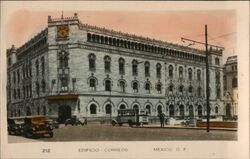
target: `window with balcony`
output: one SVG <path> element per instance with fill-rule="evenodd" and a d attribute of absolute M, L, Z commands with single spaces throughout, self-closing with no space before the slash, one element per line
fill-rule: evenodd
<path fill-rule="evenodd" d="M 145 77 L 149 77 L 150 75 L 150 64 L 147 60 L 144 65 L 145 69 Z"/>
<path fill-rule="evenodd" d="M 96 56 L 93 54 L 89 54 L 88 59 L 89 57 L 89 70 L 91 71 L 95 71 L 96 67 L 96 63 L 95 65 L 96 60 Z"/>
<path fill-rule="evenodd" d="M 179 69 L 179 78 L 182 79 L 183 77 L 183 67 L 180 66 Z"/>
<path fill-rule="evenodd" d="M 157 78 L 161 78 L 161 69 L 162 67 L 160 63 L 157 63 L 156 66 L 156 74 Z"/>
<path fill-rule="evenodd" d="M 91 80 L 90 78 L 89 85 L 91 90 L 94 91 L 96 90 L 96 81 L 93 77 Z"/>
<path fill-rule="evenodd" d="M 68 79 L 69 78 L 63 77 L 61 79 L 61 91 L 64 92 L 68 91 Z"/>
<path fill-rule="evenodd" d="M 145 87 L 146 93 L 150 93 L 151 88 L 149 87 L 151 87 L 149 82 L 146 82 Z"/>
<path fill-rule="evenodd" d="M 105 56 L 104 59 L 104 63 L 105 73 L 110 73 L 111 71 L 111 58 L 109 56 Z"/>
<path fill-rule="evenodd" d="M 105 83 L 105 91 L 111 91 L 111 81 L 110 80 L 106 80 Z"/>
<path fill-rule="evenodd" d="M 201 70 L 197 70 L 197 80 L 200 81 L 201 81 Z"/>
<path fill-rule="evenodd" d="M 137 93 L 138 91 L 138 82 L 136 81 L 135 80 L 132 84 L 133 89 L 134 93 Z"/>
<path fill-rule="evenodd" d="M 125 90 L 125 82 L 124 81 L 120 81 L 120 84 L 119 82 L 121 92 L 123 92 L 124 94 Z"/>
<path fill-rule="evenodd" d="M 188 79 L 191 80 L 192 80 L 192 69 L 190 67 L 188 70 Z"/>
<path fill-rule="evenodd" d="M 156 89 L 159 94 L 163 93 L 162 92 L 162 85 L 159 81 L 156 85 Z"/>
<path fill-rule="evenodd" d="M 173 66 L 171 64 L 169 67 L 169 78 L 173 78 Z"/>
<path fill-rule="evenodd" d="M 125 73 L 125 60 L 122 58 L 120 58 L 119 61 L 119 73 L 120 75 L 124 75 Z"/>
<path fill-rule="evenodd" d="M 132 63 L 132 74 L 133 76 L 137 76 L 138 74 L 138 64 L 137 60 L 133 60 Z"/>

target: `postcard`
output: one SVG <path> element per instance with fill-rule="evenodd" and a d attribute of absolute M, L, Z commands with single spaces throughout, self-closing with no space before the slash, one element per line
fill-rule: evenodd
<path fill-rule="evenodd" d="M 132 2 L 126 1 L 108 2 L 96 1 L 92 2 L 84 1 L 28 1 L 18 2 L 6 1 L 1 3 L 1 138 L 1 158 L 223 158 L 227 159 L 234 158 L 245 159 L 249 158 L 249 23 L 249 2 L 173 2 Z"/>

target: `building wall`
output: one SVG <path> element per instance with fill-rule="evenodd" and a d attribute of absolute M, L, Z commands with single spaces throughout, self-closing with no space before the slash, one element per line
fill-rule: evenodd
<path fill-rule="evenodd" d="M 149 104 L 151 111 L 151 116 L 158 116 L 158 106 L 162 107 L 162 111 L 168 116 L 171 115 L 170 111 L 174 110 L 174 116 L 181 116 L 181 107 L 184 106 L 184 116 L 190 116 L 191 105 L 193 109 L 194 116 L 198 116 L 198 111 L 200 114 L 200 107 L 203 117 L 206 113 L 206 106 L 205 102 L 206 96 L 205 91 L 206 87 L 205 83 L 206 79 L 205 65 L 204 61 L 196 60 L 190 56 L 190 58 L 184 58 L 184 53 L 177 56 L 172 52 L 170 57 L 167 54 L 153 53 L 121 47 L 101 44 L 88 41 L 88 33 L 97 33 L 104 36 L 113 36 L 120 39 L 127 40 L 133 40 L 139 43 L 169 47 L 160 42 L 133 37 L 129 35 L 107 32 L 94 28 L 79 24 L 77 17 L 73 17 L 70 21 L 67 17 L 64 21 L 49 19 L 46 35 L 47 39 L 47 50 L 42 51 L 36 55 L 33 55 L 31 59 L 32 65 L 32 76 L 31 80 L 32 86 L 32 97 L 26 100 L 20 99 L 20 102 L 27 103 L 24 105 L 18 105 L 25 116 L 24 108 L 30 105 L 33 114 L 38 114 L 38 108 L 42 114 L 57 116 L 59 107 L 67 105 L 71 107 L 71 113 L 79 116 L 96 117 L 106 117 L 105 105 L 112 103 L 112 116 L 115 116 L 120 105 L 123 104 L 128 108 L 133 108 L 134 104 L 144 109 Z M 215 64 L 213 59 L 217 58 L 221 61 L 222 54 L 215 50 L 209 50 L 214 53 L 211 54 L 210 69 L 210 81 L 211 95 L 210 99 L 211 105 L 211 115 L 222 115 L 224 110 L 222 106 L 222 99 L 218 98 L 216 94 L 216 88 L 220 86 L 223 95 L 223 79 L 221 76 L 219 84 L 215 82 L 216 70 L 222 77 L 222 69 L 221 64 Z M 68 75 L 68 91 L 64 92 L 61 91 L 62 82 L 60 78 L 59 56 L 63 52 L 67 53 L 69 74 Z M 69 23 L 69 36 L 64 39 L 57 39 L 57 26 Z M 43 56 L 45 60 L 45 74 L 36 76 L 36 67 L 35 61 L 42 58 Z M 49 97 L 57 97 L 68 94 L 73 94 L 78 96 L 78 100 L 54 100 L 50 101 Z M 36 90 L 36 82 L 40 82 L 43 78 L 46 82 L 46 91 L 37 95 Z M 89 70 L 89 54 L 95 54 L 96 60 L 96 69 L 93 71 Z M 111 59 L 111 70 L 108 74 L 104 69 L 104 57 L 108 55 Z M 121 57 L 125 60 L 125 75 L 119 75 L 119 64 L 118 62 Z M 132 76 L 132 60 L 138 60 L 138 76 Z M 147 60 L 150 64 L 150 77 L 145 77 L 144 65 Z M 110 79 L 112 84 L 111 91 L 105 91 L 105 79 Z M 96 79 L 96 90 L 92 90 L 89 85 L 89 81 L 92 77 Z M 139 85 L 138 93 L 135 93 L 132 87 L 132 81 L 138 81 Z M 161 64 L 161 78 L 156 77 L 156 64 Z M 121 92 L 119 84 L 120 79 L 125 81 L 125 92 Z M 96 114 L 90 114 L 90 108 L 91 104 L 95 104 L 97 108 Z M 145 89 L 145 84 L 148 80 L 151 84 L 151 90 L 148 94 Z M 173 77 L 169 77 L 169 65 L 173 66 Z M 161 84 L 161 93 L 157 92 L 156 85 L 159 81 Z M 15 104 L 15 101 L 11 100 L 8 106 L 10 111 Z M 188 69 L 192 69 L 192 79 L 189 80 L 188 74 Z M 183 68 L 183 78 L 179 77 L 180 66 Z M 197 80 L 197 73 L 199 69 L 201 72 L 201 79 Z M 185 88 L 181 94 L 179 91 L 181 84 Z M 201 95 L 198 97 L 198 88 L 201 87 Z M 170 85 L 173 85 L 173 91 L 168 90 Z M 189 86 L 192 86 L 192 93 L 189 92 Z M 191 49 L 179 47 L 180 50 L 184 49 Z M 193 50 L 193 55 L 198 51 Z M 178 47 L 171 44 L 170 47 Z M 19 61 L 20 65 L 24 62 Z M 7 72 L 12 72 L 12 69 Z"/>

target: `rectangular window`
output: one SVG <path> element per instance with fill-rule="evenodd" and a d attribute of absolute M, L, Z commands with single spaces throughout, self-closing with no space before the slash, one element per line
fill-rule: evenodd
<path fill-rule="evenodd" d="M 133 76 L 137 76 L 138 74 L 137 69 L 137 65 L 133 65 L 132 68 L 132 70 Z"/>
<path fill-rule="evenodd" d="M 61 81 L 61 91 L 68 91 L 68 79 L 66 78 L 62 78 Z"/>
<path fill-rule="evenodd" d="M 124 63 L 119 63 L 119 73 L 120 75 L 124 75 L 125 74 Z"/>

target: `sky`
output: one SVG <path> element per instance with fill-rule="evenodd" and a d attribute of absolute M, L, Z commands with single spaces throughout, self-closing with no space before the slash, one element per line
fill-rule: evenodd
<path fill-rule="evenodd" d="M 181 42 L 181 37 L 203 42 L 205 41 L 205 23 L 208 27 L 208 43 L 225 47 L 223 58 L 224 62 L 228 56 L 236 55 L 235 51 L 236 49 L 236 23 L 237 21 L 235 12 L 233 10 L 213 11 L 81 11 L 77 10 L 78 16 L 81 22 L 96 26 L 123 32 L 161 40 L 186 46 L 189 44 Z M 47 23 L 48 15 L 52 16 L 52 18 L 60 18 L 62 14 L 62 11 L 37 11 L 26 9 L 20 9 L 12 13 L 6 24 L 6 47 L 9 48 L 13 43 L 17 48 L 24 44 L 24 43 L 42 30 L 47 27 Z M 75 12 L 73 11 L 63 11 L 63 17 L 72 17 Z M 204 48 L 204 46 L 196 44 L 191 47 Z"/>

